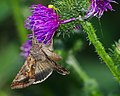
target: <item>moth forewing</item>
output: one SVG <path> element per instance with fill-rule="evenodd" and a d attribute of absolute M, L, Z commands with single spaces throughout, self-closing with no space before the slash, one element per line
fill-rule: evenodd
<path fill-rule="evenodd" d="M 62 59 L 61 56 L 57 55 L 54 51 L 53 53 L 53 40 L 50 41 L 51 43 L 46 44 L 42 46 L 42 50 L 47 54 L 47 56 L 53 60 L 58 61 Z"/>
<path fill-rule="evenodd" d="M 31 55 L 29 55 L 26 60 L 24 64 L 16 76 L 11 85 L 12 90 L 13 89 L 24 88 L 32 84 L 35 80 L 34 74 L 35 68 L 35 62 L 33 58 L 32 59 Z"/>
<path fill-rule="evenodd" d="M 43 50 L 42 50 L 46 57 L 49 62 L 50 62 L 49 65 L 55 70 L 59 73 L 63 75 L 65 75 L 69 74 L 69 71 L 68 71 L 63 67 L 55 62 L 58 60 L 54 60 L 53 58 L 50 57 L 55 56 L 54 54 L 56 53 L 52 52 L 49 54 L 52 54 L 48 56 L 48 55 L 47 51 Z M 57 53 L 56 55 L 58 56 Z"/>
<path fill-rule="evenodd" d="M 54 70 L 58 72 L 58 73 L 62 75 L 66 75 L 70 73 L 68 70 L 67 70 L 62 66 L 56 63 L 55 61 L 51 60 L 51 63 Z"/>
<path fill-rule="evenodd" d="M 26 80 L 25 82 L 13 82 L 11 85 L 11 89 L 19 89 L 27 87 L 34 83 L 35 79 L 33 78 L 34 79 L 30 78 L 32 79 L 28 79 L 29 81 Z M 27 78 L 26 77 L 26 79 L 27 79 Z"/>
<path fill-rule="evenodd" d="M 48 48 L 44 47 L 42 49 L 50 59 L 57 61 L 60 61 L 62 58 L 54 52 L 49 50 Z"/>

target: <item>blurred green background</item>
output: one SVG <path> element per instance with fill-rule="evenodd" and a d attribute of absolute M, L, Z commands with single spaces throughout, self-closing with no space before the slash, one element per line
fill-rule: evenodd
<path fill-rule="evenodd" d="M 25 40 L 26 40 L 26 36 L 29 32 L 24 28 L 24 22 L 25 18 L 29 15 L 29 11 L 28 6 L 32 5 L 33 4 L 41 3 L 45 5 L 49 4 L 50 0 L 0 0 L 0 31 L 0 96 L 88 96 L 90 95 L 85 95 L 83 91 L 83 87 L 84 85 L 82 80 L 74 70 L 74 69 L 69 66 L 70 65 L 63 64 L 64 63 L 66 58 L 65 57 L 67 53 L 66 50 L 71 50 L 75 51 L 74 54 L 79 63 L 79 64 L 89 77 L 94 78 L 98 84 L 100 90 L 104 96 L 120 96 L 120 88 L 119 84 L 114 78 L 109 70 L 96 53 L 93 46 L 88 44 L 90 43 L 89 42 L 86 37 L 87 37 L 85 33 L 81 32 L 81 31 L 74 34 L 69 37 L 60 38 L 62 39 L 55 38 L 55 44 L 54 46 L 56 50 L 56 52 L 60 53 L 63 58 L 63 61 L 61 62 L 71 73 L 70 74 L 66 76 L 62 76 L 58 74 L 55 72 L 44 82 L 40 84 L 34 85 L 32 85 L 24 89 L 12 90 L 11 91 L 10 85 L 20 68 L 23 64 L 24 62 L 24 58 L 20 57 L 20 47 Z M 120 38 L 120 5 L 118 4 L 112 4 L 115 11 L 111 12 L 106 12 L 102 18 L 100 19 L 101 27 L 97 18 L 92 19 L 91 21 L 93 24 L 96 30 L 96 32 L 101 42 L 102 42 L 108 52 L 108 48 L 110 48 L 114 42 L 119 40 Z"/>

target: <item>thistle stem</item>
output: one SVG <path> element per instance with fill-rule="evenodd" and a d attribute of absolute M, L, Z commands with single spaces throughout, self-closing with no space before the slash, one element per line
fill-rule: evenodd
<path fill-rule="evenodd" d="M 112 59 L 105 50 L 105 49 L 102 44 L 98 39 L 96 33 L 95 35 L 95 31 L 92 25 L 90 24 L 92 23 L 87 22 L 83 22 L 82 25 L 84 29 L 88 36 L 88 38 L 90 41 L 94 46 L 97 53 L 102 59 L 106 64 L 107 66 L 110 70 L 115 78 L 119 81 L 120 81 L 120 76 L 119 72 Z"/>

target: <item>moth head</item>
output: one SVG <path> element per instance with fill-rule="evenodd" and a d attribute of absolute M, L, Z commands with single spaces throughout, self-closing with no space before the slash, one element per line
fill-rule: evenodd
<path fill-rule="evenodd" d="M 31 50 L 30 48 L 30 53 L 36 53 L 34 54 L 39 53 L 41 46 L 40 45 L 36 43 L 37 44 L 33 44 Z"/>

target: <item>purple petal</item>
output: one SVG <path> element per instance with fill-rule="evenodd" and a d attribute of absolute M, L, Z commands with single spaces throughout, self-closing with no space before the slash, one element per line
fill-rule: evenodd
<path fill-rule="evenodd" d="M 113 0 L 90 0 L 91 3 L 89 8 L 85 16 L 85 20 L 86 19 L 93 16 L 97 16 L 99 18 L 103 15 L 104 11 L 108 11 L 108 9 L 111 11 L 113 11 L 113 9 L 110 3 L 112 2 L 117 3 Z"/>

